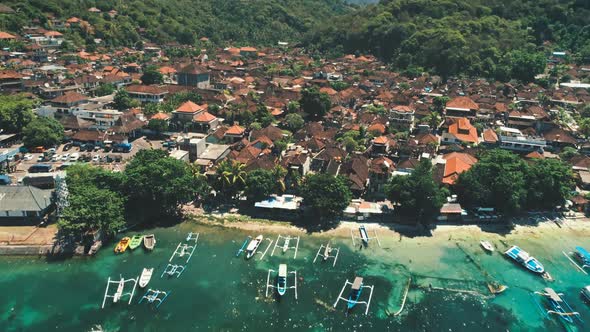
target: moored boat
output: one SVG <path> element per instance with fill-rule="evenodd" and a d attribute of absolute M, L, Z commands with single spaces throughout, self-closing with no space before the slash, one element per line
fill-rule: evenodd
<path fill-rule="evenodd" d="M 590 285 L 586 285 L 588 286 L 583 287 L 581 291 L 581 295 L 583 296 L 586 301 L 590 302 Z"/>
<path fill-rule="evenodd" d="M 133 250 L 140 246 L 142 242 L 143 238 L 143 235 L 134 235 L 131 239 L 129 246 L 129 249 Z"/>
<path fill-rule="evenodd" d="M 582 264 L 582 268 L 586 267 L 590 267 L 590 253 L 589 253 L 582 247 L 578 246 L 575 248 L 574 257 Z"/>
<path fill-rule="evenodd" d="M 114 250 L 115 253 L 121 253 L 125 252 L 129 245 L 130 239 L 129 237 L 124 237 L 119 241 Z"/>
<path fill-rule="evenodd" d="M 121 279 L 119 282 L 117 290 L 113 297 L 113 302 L 116 303 L 117 303 L 122 296 L 122 295 L 124 288 L 124 278 L 121 278 Z"/>
<path fill-rule="evenodd" d="M 154 234 L 148 234 L 150 235 L 145 235 L 143 238 L 143 244 L 145 248 L 149 250 L 153 250 L 155 246 L 156 242 L 156 240 Z"/>
<path fill-rule="evenodd" d="M 482 240 L 481 242 L 480 240 L 480 244 L 486 251 L 490 252 L 493 252 L 495 250 L 493 245 L 488 241 L 484 240 Z"/>
<path fill-rule="evenodd" d="M 551 306 L 552 312 L 550 311 L 548 312 L 557 314 L 559 317 L 569 323 L 573 323 L 572 316 L 576 314 L 563 299 L 557 292 L 551 288 L 545 288 L 545 295 L 548 301 Z"/>
<path fill-rule="evenodd" d="M 256 252 L 256 251 L 263 240 L 263 235 L 260 235 L 255 238 L 251 240 L 246 249 L 246 259 L 250 259 Z"/>
<path fill-rule="evenodd" d="M 543 265 L 539 261 L 517 246 L 513 246 L 505 252 L 505 256 L 506 255 L 519 263 L 524 266 L 531 271 L 537 273 L 541 274 L 545 272 Z"/>
<path fill-rule="evenodd" d="M 285 264 L 280 264 L 279 266 L 279 270 L 277 280 L 277 290 L 279 295 L 281 296 L 285 294 L 287 289 L 287 265 Z"/>
<path fill-rule="evenodd" d="M 151 279 L 154 269 L 155 268 L 144 268 L 142 271 L 139 281 L 139 286 L 142 288 L 146 287 L 149 282 Z"/>
<path fill-rule="evenodd" d="M 362 291 L 363 279 L 362 277 L 356 277 L 353 282 L 351 288 L 351 292 L 348 299 L 347 305 L 347 309 L 350 310 L 356 305 L 360 297 Z"/>
<path fill-rule="evenodd" d="M 359 228 L 360 235 L 362 242 L 366 245 L 368 245 L 369 241 L 369 239 L 368 234 L 364 225 L 361 225 Z"/>

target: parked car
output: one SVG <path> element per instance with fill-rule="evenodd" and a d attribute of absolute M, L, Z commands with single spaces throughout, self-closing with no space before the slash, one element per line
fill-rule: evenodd
<path fill-rule="evenodd" d="M 67 153 L 63 155 L 61 159 L 63 161 L 68 161 L 70 156 L 70 155 L 71 154 Z"/>
<path fill-rule="evenodd" d="M 46 152 L 51 153 L 56 153 L 56 149 L 55 148 L 51 148 L 47 150 L 46 151 Z"/>
<path fill-rule="evenodd" d="M 45 161 L 45 157 L 42 155 L 41 155 L 37 158 L 37 162 L 40 162 Z"/>
<path fill-rule="evenodd" d="M 51 157 L 51 161 L 53 162 L 56 162 L 60 160 L 61 160 L 61 155 L 57 154 L 55 154 Z"/>
<path fill-rule="evenodd" d="M 79 156 L 80 157 L 78 153 L 72 153 L 69 158 L 69 159 L 71 162 L 75 162 L 79 160 Z"/>
<path fill-rule="evenodd" d="M 101 157 L 99 156 L 101 155 L 94 155 L 92 158 L 92 162 L 100 162 Z"/>
<path fill-rule="evenodd" d="M 22 158 L 27 161 L 29 160 L 32 160 L 33 158 L 34 157 L 30 154 L 27 154 Z"/>

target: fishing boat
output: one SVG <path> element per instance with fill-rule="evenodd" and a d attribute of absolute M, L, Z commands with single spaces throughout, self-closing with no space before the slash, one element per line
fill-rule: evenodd
<path fill-rule="evenodd" d="M 133 250 L 140 246 L 142 244 L 143 236 L 144 235 L 134 235 L 131 239 L 129 246 L 129 249 Z"/>
<path fill-rule="evenodd" d="M 494 252 L 494 250 L 495 250 L 493 246 L 489 241 L 483 240 L 479 242 L 481 243 L 480 244 L 486 251 L 490 252 Z"/>
<path fill-rule="evenodd" d="M 246 249 L 246 259 L 250 259 L 256 252 L 256 251 L 263 240 L 263 235 L 260 235 L 255 238 L 251 240 Z"/>
<path fill-rule="evenodd" d="M 121 278 L 121 280 L 119 282 L 117 290 L 113 297 L 113 302 L 116 303 L 117 303 L 122 296 L 124 288 L 124 284 L 125 284 L 124 278 Z"/>
<path fill-rule="evenodd" d="M 151 250 L 155 247 L 156 241 L 154 234 L 149 234 L 151 235 L 145 235 L 143 238 L 143 244 L 146 249 Z"/>
<path fill-rule="evenodd" d="M 537 273 L 541 274 L 545 272 L 543 265 L 539 261 L 517 246 L 513 246 L 505 252 L 505 256 L 506 255 L 519 263 L 524 266 L 531 271 Z"/>
<path fill-rule="evenodd" d="M 569 323 L 573 323 L 574 322 L 572 317 L 578 316 L 579 320 L 579 313 L 575 312 L 567 302 L 562 298 L 563 294 L 558 293 L 551 288 L 545 288 L 544 293 L 538 292 L 536 293 L 544 296 L 547 300 L 550 306 L 550 310 L 546 310 L 548 314 L 555 314 L 565 321 Z"/>
<path fill-rule="evenodd" d="M 287 265 L 285 264 L 279 264 L 279 269 L 277 281 L 277 290 L 279 295 L 281 296 L 285 294 L 287 289 Z"/>
<path fill-rule="evenodd" d="M 330 244 L 328 243 L 325 248 L 323 256 L 323 260 L 326 261 L 329 257 L 331 253 L 332 249 L 330 246 Z"/>
<path fill-rule="evenodd" d="M 139 286 L 142 288 L 146 287 L 149 282 L 151 279 L 154 269 L 155 268 L 144 268 L 142 271 L 139 282 Z"/>
<path fill-rule="evenodd" d="M 575 248 L 574 257 L 582 264 L 582 268 L 586 267 L 590 267 L 590 253 L 589 253 L 582 247 L 578 246 Z"/>
<path fill-rule="evenodd" d="M 356 277 L 353 282 L 351 288 L 351 292 L 348 299 L 347 309 L 350 310 L 356 305 L 360 297 L 362 291 L 363 279 L 362 277 Z"/>
<path fill-rule="evenodd" d="M 581 289 L 581 294 L 584 298 L 585 300 L 590 302 L 590 285 L 588 285 Z"/>
<path fill-rule="evenodd" d="M 116 246 L 114 250 L 115 253 L 121 253 L 125 252 L 129 245 L 130 239 L 129 237 L 123 237 Z"/>
<path fill-rule="evenodd" d="M 360 235 L 362 242 L 366 245 L 368 245 L 369 241 L 369 237 L 365 227 L 366 226 L 362 225 L 359 228 Z"/>
<path fill-rule="evenodd" d="M 289 248 L 290 239 L 291 239 L 290 237 L 286 237 L 285 240 L 282 250 L 284 251 L 282 252 L 286 252 Z"/>

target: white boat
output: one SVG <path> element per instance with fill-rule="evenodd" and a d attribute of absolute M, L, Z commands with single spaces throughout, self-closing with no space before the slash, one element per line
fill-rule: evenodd
<path fill-rule="evenodd" d="M 263 235 L 259 235 L 254 239 L 251 240 L 246 249 L 246 259 L 248 259 L 252 257 L 255 253 L 261 243 L 263 239 Z"/>
<path fill-rule="evenodd" d="M 589 285 L 582 288 L 581 293 L 583 297 L 584 297 L 586 301 L 590 301 L 590 285 Z"/>
<path fill-rule="evenodd" d="M 486 250 L 490 252 L 493 252 L 495 250 L 493 245 L 488 241 L 484 240 L 482 240 L 481 242 L 480 240 L 480 245 Z"/>
<path fill-rule="evenodd" d="M 329 242 L 326 246 L 323 256 L 323 259 L 325 262 L 328 258 L 332 250 L 332 249 L 329 244 Z"/>
<path fill-rule="evenodd" d="M 121 278 L 120 282 L 119 282 L 117 290 L 113 297 L 113 302 L 115 303 L 119 302 L 118 301 L 122 296 L 122 295 L 124 288 L 124 283 L 125 283 L 123 278 Z"/>
<path fill-rule="evenodd" d="M 291 239 L 290 237 L 286 237 L 284 245 L 282 249 L 283 249 L 283 252 L 286 252 L 289 248 L 290 239 Z"/>
<path fill-rule="evenodd" d="M 155 268 L 144 268 L 142 271 L 139 282 L 139 286 L 142 288 L 146 287 L 149 282 L 151 279 L 154 269 Z"/>

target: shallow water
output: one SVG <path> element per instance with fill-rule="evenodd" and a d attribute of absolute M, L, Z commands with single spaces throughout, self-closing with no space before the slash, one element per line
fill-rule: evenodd
<path fill-rule="evenodd" d="M 353 247 L 350 238 L 330 238 L 323 236 L 302 236 L 296 260 L 291 249 L 283 254 L 279 247 L 271 257 L 271 247 L 263 260 L 236 258 L 235 254 L 247 235 L 256 235 L 237 230 L 186 223 L 172 228 L 154 230 L 158 242 L 154 252 L 148 253 L 140 249 L 117 256 L 107 247 L 94 258 L 79 258 L 54 262 L 33 258 L 0 258 L 0 331 L 88 331 L 95 325 L 101 325 L 105 331 L 183 331 L 192 330 L 271 331 L 275 330 L 350 331 L 372 330 L 379 331 L 538 331 L 589 330 L 585 325 L 565 325 L 556 317 L 543 318 L 530 293 L 549 286 L 561 292 L 583 319 L 590 322 L 590 308 L 579 296 L 580 287 L 590 283 L 590 277 L 574 269 L 560 251 L 579 245 L 590 247 L 588 234 L 563 229 L 501 237 L 489 235 L 496 248 L 503 249 L 506 245 L 517 244 L 540 260 L 557 281 L 550 283 L 503 257 L 500 253 L 486 254 L 479 246 L 479 239 L 459 235 L 447 238 L 417 238 L 381 237 L 382 248 L 372 241 L 368 248 Z M 117 305 L 107 301 L 106 309 L 100 309 L 107 278 L 136 277 L 143 267 L 156 267 L 149 287 L 172 292 L 158 310 L 146 303 L 137 304 L 144 291 L 138 288 L 130 306 L 125 296 Z M 358 304 L 349 315 L 345 315 L 345 303 L 340 302 L 335 310 L 332 306 L 346 280 L 352 281 L 356 275 L 364 276 L 365 284 L 375 286 L 368 316 L 363 315 L 364 307 Z M 200 232 L 199 244 L 184 273 L 178 278 L 159 278 L 178 242 L 184 241 L 188 231 Z M 268 298 L 264 296 L 267 269 L 277 269 L 280 263 L 287 263 L 289 271 L 296 270 L 298 275 L 298 301 L 290 289 L 280 300 L 274 294 Z M 335 268 L 330 262 L 311 263 L 320 245 L 329 241 L 341 249 Z M 503 293 L 493 298 L 485 286 L 488 280 L 495 280 L 510 287 Z M 405 307 L 401 315 L 392 317 L 399 308 L 410 277 L 412 282 Z M 467 294 L 436 289 L 446 288 L 471 291 Z M 368 299 L 368 290 L 363 290 L 362 299 Z M 277 234 L 266 233 L 274 240 Z M 259 250 L 265 250 L 266 241 Z"/>

